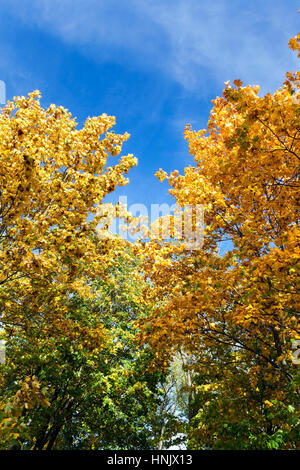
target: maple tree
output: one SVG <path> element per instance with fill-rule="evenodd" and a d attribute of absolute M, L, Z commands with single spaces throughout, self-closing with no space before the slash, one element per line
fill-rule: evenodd
<path fill-rule="evenodd" d="M 140 301 L 141 282 L 131 275 L 136 262 L 128 250 L 124 249 L 123 255 L 116 257 L 105 279 L 98 279 L 93 282 L 93 299 L 86 299 L 74 294 L 69 301 L 69 319 L 96 333 L 98 325 L 103 325 L 106 331 L 105 341 L 101 348 L 86 341 L 83 335 L 75 338 L 50 336 L 34 328 L 19 332 L 8 340 L 6 346 L 7 356 L 3 371 L 5 379 L 2 389 L 3 405 L 0 409 L 2 420 L 0 427 L 0 446 L 24 449 L 117 449 L 152 448 L 155 435 L 155 428 L 149 426 L 154 419 L 160 398 L 156 385 L 164 380 L 164 373 L 156 370 L 151 372 L 147 370 L 154 356 L 149 347 L 138 347 L 135 327 L 136 321 L 147 306 Z"/>
<path fill-rule="evenodd" d="M 132 155 L 122 156 L 115 165 L 107 166 L 109 156 L 116 157 L 121 151 L 122 143 L 128 139 L 129 134 L 120 135 L 111 130 L 115 122 L 115 117 L 104 115 L 87 119 L 83 127 L 78 130 L 76 121 L 66 109 L 51 104 L 45 111 L 40 104 L 40 94 L 36 91 L 25 97 L 17 97 L 2 108 L 0 115 L 0 312 L 1 338 L 6 340 L 8 363 L 0 367 L 0 375 L 4 396 L 1 400 L 2 418 L 1 435 L 8 446 L 11 441 L 32 443 L 38 429 L 33 418 L 31 428 L 26 420 L 30 412 L 40 417 L 41 423 L 49 414 L 48 407 L 52 405 L 49 387 L 55 388 L 54 375 L 60 392 L 71 377 L 60 376 L 55 361 L 59 358 L 63 361 L 68 350 L 71 357 L 72 344 L 78 342 L 84 364 L 107 345 L 107 334 L 105 326 L 101 319 L 92 324 L 73 315 L 71 299 L 79 296 L 85 299 L 91 298 L 96 294 L 90 290 L 94 279 L 105 279 L 115 259 L 124 249 L 124 245 L 112 237 L 107 237 L 98 234 L 96 229 L 104 214 L 99 210 L 104 198 L 118 186 L 127 183 L 126 173 L 137 163 Z M 41 356 L 49 363 L 45 373 L 48 380 L 45 387 L 39 375 Z M 52 447 L 57 424 L 52 416 L 54 428 L 44 443 Z M 75 401 L 70 389 L 68 400 Z M 10 363 L 8 351 L 15 357 Z M 60 400 L 54 406 L 58 414 Z"/>
<path fill-rule="evenodd" d="M 110 130 L 115 123 L 115 117 L 104 115 L 87 119 L 82 129 L 77 129 L 76 121 L 67 110 L 60 106 L 51 105 L 45 111 L 39 103 L 40 93 L 36 91 L 25 97 L 18 97 L 4 106 L 0 115 L 0 297 L 0 322 L 6 328 L 25 328 L 42 315 L 48 315 L 54 328 L 72 331 L 73 323 L 66 321 L 64 299 L 68 299 L 69 289 L 88 294 L 88 287 L 84 277 L 87 269 L 99 276 L 111 261 L 110 250 L 115 241 L 104 238 L 99 250 L 95 228 L 102 218 L 96 211 L 105 196 L 119 186 L 127 183 L 126 173 L 137 163 L 132 155 L 123 156 L 114 166 L 107 166 L 109 155 L 116 156 L 121 152 L 122 143 L 128 139 L 129 134 L 119 135 Z"/>
<path fill-rule="evenodd" d="M 288 73 L 284 85 L 273 94 L 269 93 L 261 97 L 257 86 L 244 86 L 240 80 L 226 84 L 223 95 L 214 100 L 207 128 L 196 132 L 187 126 L 184 134 L 196 164 L 186 168 L 182 176 L 176 170 L 168 176 L 162 169 L 156 174 L 160 180 L 168 179 L 171 193 L 181 208 L 202 206 L 204 210 L 204 244 L 201 250 L 188 250 L 185 237 L 171 242 L 161 239 L 151 240 L 146 245 L 144 256 L 144 273 L 152 282 L 151 294 L 158 307 L 144 325 L 142 340 L 151 343 L 156 350 L 172 355 L 178 346 L 195 358 L 193 368 L 198 377 L 194 386 L 196 411 L 191 423 L 192 446 L 239 448 L 295 447 L 297 442 L 295 411 L 297 400 L 297 367 L 293 359 L 293 343 L 298 340 L 299 270 L 299 236 L 298 215 L 299 201 L 300 109 L 297 97 L 297 83 L 300 73 Z M 219 253 L 219 245 L 225 241 L 230 241 L 232 247 L 222 257 Z M 299 50 L 300 36 L 290 40 L 290 47 Z M 209 382 L 198 383 L 201 376 Z M 223 420 L 225 427 L 218 426 Z"/>

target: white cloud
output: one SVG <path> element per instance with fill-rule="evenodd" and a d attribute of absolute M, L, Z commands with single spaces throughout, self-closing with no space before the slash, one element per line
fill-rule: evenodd
<path fill-rule="evenodd" d="M 199 75 L 208 73 L 209 77 L 216 77 L 222 81 L 235 78 L 244 78 L 252 83 L 263 84 L 265 89 L 280 85 L 280 81 L 289 67 L 297 67 L 296 55 L 289 52 L 287 44 L 289 37 L 297 33 L 298 20 L 296 4 L 293 9 L 292 2 L 254 2 L 214 0 L 215 1 L 183 0 L 159 2 L 152 0 L 145 3 L 145 9 L 154 21 L 158 22 L 168 34 L 172 47 L 172 57 L 170 61 L 174 75 L 188 88 L 197 86 Z M 255 4 L 261 4 L 253 8 Z"/>
<path fill-rule="evenodd" d="M 211 80 L 221 83 L 229 79 L 241 78 L 248 82 L 262 85 L 262 91 L 271 91 L 281 83 L 287 70 L 297 69 L 296 55 L 290 52 L 287 44 L 289 37 L 297 33 L 298 14 L 296 2 L 262 0 L 249 3 L 242 0 L 142 0 L 61 0 L 11 0 L 9 6 L 20 19 L 27 23 L 34 24 L 78 48 L 96 61 L 103 60 L 123 61 L 130 54 L 130 66 L 137 64 L 148 67 L 157 67 L 177 81 L 188 90 L 195 90 L 202 87 Z"/>

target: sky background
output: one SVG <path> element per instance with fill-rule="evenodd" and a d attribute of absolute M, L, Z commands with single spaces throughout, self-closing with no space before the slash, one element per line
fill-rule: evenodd
<path fill-rule="evenodd" d="M 247 84 L 261 85 L 261 94 L 272 92 L 282 84 L 286 71 L 298 70 L 297 55 L 288 49 L 288 39 L 299 32 L 299 2 L 292 0 L 208 0 L 0 0 L 0 80 L 5 80 L 7 99 L 38 89 L 42 92 L 42 105 L 46 107 L 51 103 L 67 107 L 82 125 L 87 116 L 104 114 L 115 115 L 117 120 L 116 132 L 130 132 L 131 137 L 124 147 L 124 154 L 133 153 L 139 160 L 138 167 L 130 171 L 130 185 L 119 189 L 118 194 L 127 194 L 129 204 L 174 203 L 168 193 L 167 183 L 160 183 L 153 174 L 161 167 L 168 172 L 175 169 L 181 171 L 194 161 L 189 155 L 187 142 L 183 138 L 184 126 L 190 122 L 195 130 L 206 127 L 212 99 L 222 94 L 224 81 L 240 78 Z M 112 199 L 117 201 L 117 194 Z"/>

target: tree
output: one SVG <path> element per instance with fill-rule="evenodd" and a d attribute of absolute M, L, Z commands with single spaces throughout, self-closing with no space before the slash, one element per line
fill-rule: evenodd
<path fill-rule="evenodd" d="M 153 282 L 152 295 L 157 304 L 156 310 L 143 328 L 142 340 L 150 342 L 158 350 L 165 350 L 172 354 L 178 347 L 199 357 L 195 369 L 204 386 L 212 387 L 216 398 L 203 401 L 198 393 L 199 414 L 193 423 L 198 430 L 198 442 L 194 432 L 192 445 L 215 447 L 295 447 L 297 442 L 295 408 L 297 402 L 296 369 L 292 355 L 293 342 L 298 339 L 297 328 L 299 247 L 298 206 L 299 202 L 300 108 L 295 96 L 295 89 L 300 73 L 287 73 L 287 79 L 281 88 L 274 93 L 259 97 L 259 87 L 244 86 L 240 80 L 235 80 L 233 86 L 227 82 L 222 96 L 215 99 L 206 130 L 194 131 L 188 125 L 184 133 L 196 165 L 187 167 L 182 176 L 176 171 L 167 176 L 161 169 L 156 175 L 161 179 L 168 178 L 171 188 L 170 192 L 182 208 L 202 205 L 205 213 L 205 240 L 202 250 L 188 250 L 185 239 L 174 241 L 151 240 L 146 246 L 145 253 L 144 274 Z M 223 257 L 218 254 L 218 244 L 229 239 L 233 246 Z M 299 50 L 300 36 L 290 41 L 291 48 Z M 230 401 L 232 413 L 224 418 L 224 411 Z M 242 431 L 239 427 L 244 419 L 246 423 Z M 254 421 L 256 438 L 252 436 Z M 225 426 L 218 426 L 223 419 Z"/>
<path fill-rule="evenodd" d="M 25 97 L 18 97 L 4 107 L 0 116 L 0 322 L 6 328 L 26 328 L 46 315 L 54 328 L 70 331 L 73 325 L 66 321 L 64 299 L 68 299 L 69 290 L 89 294 L 84 275 L 87 269 L 99 276 L 111 262 L 110 251 L 114 241 L 104 240 L 99 250 L 95 228 L 102 217 L 96 213 L 105 196 L 114 190 L 117 186 L 127 184 L 125 175 L 136 162 L 132 155 L 123 156 L 115 166 L 107 166 L 108 157 L 119 155 L 122 143 L 128 139 L 129 134 L 119 135 L 110 130 L 115 122 L 115 118 L 107 115 L 87 119 L 82 129 L 77 129 L 77 122 L 65 108 L 52 105 L 44 111 L 39 102 L 40 93 L 36 91 Z"/>
<path fill-rule="evenodd" d="M 156 384 L 165 380 L 162 372 L 148 370 L 154 355 L 148 347 L 139 347 L 136 338 L 135 322 L 148 307 L 140 300 L 140 281 L 131 275 L 137 262 L 129 251 L 124 248 L 123 256 L 117 256 L 105 280 L 99 279 L 93 282 L 94 299 L 84 299 L 75 294 L 69 299 L 68 317 L 72 322 L 80 324 L 82 330 L 88 330 L 90 336 L 94 336 L 94 345 L 82 335 L 60 337 L 43 334 L 34 328 L 19 332 L 7 341 L 7 361 L 3 367 L 5 380 L 2 390 L 3 403 L 0 447 L 17 446 L 22 449 L 139 449 L 154 448 L 155 438 L 151 425 L 160 399 Z M 99 326 L 106 328 L 104 344 L 99 348 L 97 338 Z"/>
<path fill-rule="evenodd" d="M 120 154 L 122 143 L 128 139 L 129 134 L 119 135 L 110 130 L 115 122 L 115 117 L 104 115 L 87 119 L 82 129 L 78 129 L 76 121 L 66 109 L 51 104 L 45 111 L 39 103 L 40 93 L 36 91 L 25 97 L 18 97 L 2 108 L 0 116 L 0 324 L 8 349 L 13 345 L 18 358 L 24 360 L 24 373 L 19 370 L 16 379 L 19 383 L 9 382 L 9 374 L 15 377 L 11 369 L 6 376 L 0 376 L 1 386 L 5 387 L 5 397 L 1 404 L 5 412 L 3 434 L 11 436 L 30 410 L 51 406 L 47 396 L 54 397 L 39 382 L 40 353 L 44 348 L 47 360 L 52 357 L 46 374 L 50 374 L 55 360 L 69 354 L 71 363 L 74 359 L 70 353 L 71 343 L 81 337 L 84 361 L 90 360 L 88 351 L 100 350 L 105 347 L 106 336 L 105 327 L 100 321 L 88 326 L 75 315 L 71 298 L 92 298 L 91 285 L 95 279 L 104 279 L 117 256 L 125 249 L 118 239 L 102 236 L 100 240 L 95 229 L 103 217 L 98 209 L 103 206 L 103 198 L 118 186 L 127 183 L 126 175 L 137 160 L 131 155 L 124 156 L 113 166 L 107 166 L 108 158 Z M 53 446 L 56 428 L 47 444 Z M 33 356 L 38 361 L 32 370 Z M 24 429 L 14 433 L 20 437 Z M 66 405 L 68 411 L 71 406 L 69 401 Z"/>

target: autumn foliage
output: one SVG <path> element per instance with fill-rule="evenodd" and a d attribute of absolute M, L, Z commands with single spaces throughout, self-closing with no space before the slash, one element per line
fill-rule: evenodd
<path fill-rule="evenodd" d="M 244 86 L 240 80 L 226 83 L 222 95 L 214 100 L 206 129 L 194 130 L 187 124 L 184 135 L 194 160 L 182 173 L 158 170 L 157 177 L 168 180 L 171 193 L 179 207 L 204 207 L 204 243 L 201 249 L 187 249 L 186 239 L 160 240 L 152 238 L 131 245 L 118 237 L 98 238 L 96 228 L 101 219 L 98 210 L 106 195 L 127 182 L 126 174 L 137 161 L 132 155 L 122 156 L 114 166 L 107 166 L 108 158 L 120 155 L 122 143 L 130 136 L 115 134 L 111 129 L 115 122 L 113 117 L 88 118 L 82 129 L 77 129 L 76 121 L 66 109 L 52 105 L 46 111 L 40 106 L 38 92 L 8 102 L 0 116 L 0 322 L 8 349 L 8 362 L 1 366 L 0 446 L 23 448 L 125 448 L 162 446 L 164 439 L 181 432 L 189 449 L 295 449 L 299 443 L 297 347 L 299 339 L 299 200 L 300 110 L 298 94 L 299 72 L 287 73 L 285 83 L 274 93 L 260 96 L 258 86 Z M 293 50 L 300 51 L 300 35 L 288 43 Z M 109 432 L 120 428 L 119 441 Z M 169 393 L 170 384 L 176 388 L 176 393 Z M 93 417 L 89 412 L 89 406 L 96 410 Z"/>
<path fill-rule="evenodd" d="M 39 104 L 39 92 L 33 92 L 27 97 L 17 98 L 5 106 L 0 117 L 0 190 L 1 204 L 0 208 L 1 222 L 0 254 L 1 264 L 0 283 L 1 323 L 6 327 L 25 327 L 46 314 L 53 317 L 54 328 L 72 328 L 63 317 L 65 306 L 63 300 L 71 290 L 87 293 L 88 289 L 84 276 L 87 269 L 97 275 L 104 271 L 110 260 L 111 242 L 103 243 L 100 251 L 94 229 L 100 221 L 99 216 L 86 218 L 96 213 L 97 204 L 101 204 L 104 197 L 118 186 L 127 183 L 125 175 L 137 160 L 130 155 L 122 157 L 114 166 L 107 166 L 108 157 L 119 155 L 123 141 L 128 140 L 129 134 L 118 135 L 111 131 L 116 119 L 106 115 L 88 119 L 82 129 L 77 129 L 77 122 L 66 109 L 52 105 L 45 111 Z"/>
<path fill-rule="evenodd" d="M 186 251 L 184 242 L 164 246 L 150 242 L 145 257 L 145 272 L 153 284 L 152 294 L 158 305 L 142 336 L 145 341 L 150 341 L 156 349 L 173 351 L 182 346 L 191 356 L 192 369 L 195 374 L 194 395 L 194 416 L 190 428 L 191 445 L 198 449 L 202 444 L 214 448 L 280 447 L 287 438 L 287 446 L 294 446 L 297 438 L 295 412 L 297 400 L 296 372 L 297 367 L 293 358 L 293 346 L 299 340 L 297 311 L 299 304 L 299 237 L 298 214 L 299 202 L 300 116 L 295 83 L 300 74 L 288 74 L 284 86 L 272 94 L 260 97 L 258 87 L 245 86 L 237 79 L 232 86 L 227 83 L 222 96 L 215 99 L 206 130 L 194 131 L 187 125 L 185 136 L 195 163 L 185 169 L 184 176 L 173 172 L 169 177 L 161 170 L 158 174 L 161 180 L 167 178 L 171 187 L 170 191 L 179 206 L 203 204 L 205 214 L 204 248 L 200 251 Z M 223 257 L 217 248 L 225 241 L 230 242 L 230 248 Z M 299 49 L 299 42 L 295 38 L 290 45 Z"/>

